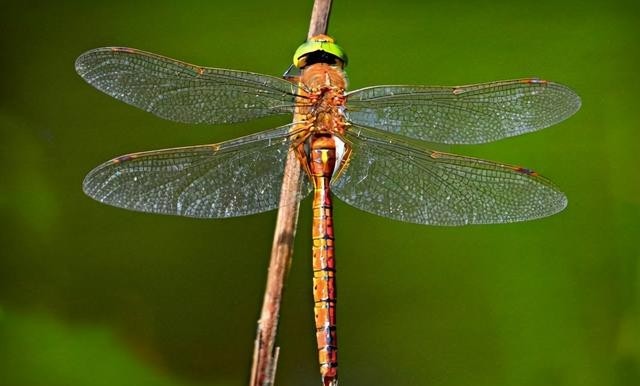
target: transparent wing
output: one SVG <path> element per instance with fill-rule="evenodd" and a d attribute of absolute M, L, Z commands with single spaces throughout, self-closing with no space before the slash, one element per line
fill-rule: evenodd
<path fill-rule="evenodd" d="M 548 180 L 527 169 L 473 158 L 438 152 L 419 147 L 392 139 L 386 134 L 373 129 L 353 127 L 346 133 L 345 139 L 352 147 L 352 153 L 346 171 L 333 182 L 332 191 L 342 200 L 362 210 L 382 216 L 406 222 L 436 225 L 455 225 L 516 222 L 548 216 L 564 209 L 567 203 L 566 196 Z"/>
<path fill-rule="evenodd" d="M 246 215 L 275 209 L 278 205 L 286 155 L 290 148 L 289 131 L 290 125 L 218 144 L 178 148 L 130 154 L 109 161 L 92 170 L 85 178 L 83 188 L 87 195 L 106 204 L 138 211 L 206 218 L 220 218 Z M 303 176 L 300 193 L 294 200 L 302 199 L 311 189 L 307 178 Z"/>
<path fill-rule="evenodd" d="M 153 54 L 129 48 L 113 48 L 97 48 L 83 54 L 76 60 L 76 69 L 79 75 L 96 88 L 115 98 L 169 120 L 190 123 L 208 123 L 212 124 L 238 122 L 265 116 L 292 112 L 296 88 L 291 83 L 279 78 L 247 72 L 222 69 L 201 67 Z"/>
<path fill-rule="evenodd" d="M 348 119 L 355 124 L 379 129 L 421 140 L 440 143 L 455 144 L 468 144 L 488 142 L 537 130 L 553 125 L 569 117 L 579 109 L 581 102 L 577 94 L 567 87 L 556 83 L 534 79 L 521 79 L 455 87 L 415 86 L 375 86 L 354 91 L 348 94 L 347 111 Z"/>

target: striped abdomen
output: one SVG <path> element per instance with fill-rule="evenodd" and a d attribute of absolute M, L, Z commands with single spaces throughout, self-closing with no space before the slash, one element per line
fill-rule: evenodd
<path fill-rule="evenodd" d="M 308 165 L 314 189 L 313 200 L 313 244 L 312 248 L 313 258 L 313 280 L 314 310 L 320 370 L 324 386 L 337 386 L 337 347 L 336 324 L 336 292 L 334 246 L 334 239 L 330 182 L 334 170 L 336 159 L 336 148 L 334 136 L 327 134 L 317 134 L 311 136 L 308 158 Z"/>

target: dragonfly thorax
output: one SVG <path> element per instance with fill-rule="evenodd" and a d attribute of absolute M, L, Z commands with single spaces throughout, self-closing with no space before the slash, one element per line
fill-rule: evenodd
<path fill-rule="evenodd" d="M 344 114 L 345 92 L 346 82 L 342 70 L 333 66 L 325 64 L 316 64 L 304 70 L 300 80 L 301 86 L 307 90 L 307 98 L 306 115 L 312 132 L 335 134 L 334 133 L 343 134 L 346 121 Z"/>
<path fill-rule="evenodd" d="M 342 139 L 347 126 L 345 114 L 345 94 L 346 82 L 342 68 L 324 63 L 317 63 L 304 68 L 299 79 L 301 96 L 296 114 L 303 118 L 297 136 L 297 154 L 303 168 L 310 177 L 314 176 L 329 179 L 342 168 L 344 156 L 349 150 Z"/>

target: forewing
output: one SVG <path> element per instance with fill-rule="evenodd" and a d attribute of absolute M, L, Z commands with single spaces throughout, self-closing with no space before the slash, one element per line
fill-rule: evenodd
<path fill-rule="evenodd" d="M 96 88 L 115 98 L 169 120 L 188 123 L 208 123 L 212 124 L 238 122 L 265 116 L 292 112 L 296 89 L 294 85 L 280 78 L 247 72 L 224 69 L 201 67 L 153 54 L 129 48 L 97 48 L 83 54 L 76 60 L 76 69 L 79 75 Z"/>
<path fill-rule="evenodd" d="M 569 117 L 579 109 L 581 102 L 577 94 L 567 87 L 557 83 L 534 79 L 521 79 L 455 87 L 413 86 L 375 86 L 354 91 L 348 94 L 347 111 L 348 120 L 355 124 L 375 128 L 416 139 L 433 142 L 451 144 L 468 144 L 489 142 L 538 130 L 555 124 Z"/>
<path fill-rule="evenodd" d="M 276 129 L 213 145 L 196 146 L 138 153 L 122 156 L 102 164 L 90 172 L 84 180 L 83 188 L 86 194 L 99 201 L 110 205 L 138 211 L 203 218 L 221 218 L 247 215 L 274 209 L 278 206 L 286 156 L 290 148 L 289 129 L 291 124 Z M 307 178 L 302 176 L 300 192 L 291 204 L 305 196 L 311 189 Z"/>
<path fill-rule="evenodd" d="M 437 152 L 393 139 L 373 129 L 353 127 L 347 133 L 345 138 L 353 149 L 346 170 L 333 182 L 332 190 L 340 199 L 364 211 L 401 221 L 434 225 L 453 225 L 499 223 L 523 221 L 552 215 L 566 207 L 567 200 L 564 194 L 548 180 L 526 169 L 458 155 Z"/>

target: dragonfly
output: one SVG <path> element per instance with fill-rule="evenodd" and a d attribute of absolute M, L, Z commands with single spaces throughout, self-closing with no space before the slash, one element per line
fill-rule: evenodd
<path fill-rule="evenodd" d="M 336 386 L 338 373 L 336 320 L 335 245 L 333 226 L 332 194 L 358 209 L 391 219 L 412 223 L 447 226 L 514 222 L 543 218 L 563 210 L 568 203 L 565 194 L 549 180 L 529 168 L 432 150 L 432 144 L 480 144 L 535 131 L 563 121 L 578 110 L 582 101 L 573 90 L 556 82 L 530 78 L 451 87 L 403 85 L 372 86 L 348 92 L 344 69 L 348 62 L 346 52 L 329 35 L 312 36 L 294 52 L 293 63 L 298 75 L 284 78 L 243 71 L 199 66 L 131 48 L 111 47 L 94 49 L 83 54 L 76 61 L 76 70 L 89 84 L 117 99 L 168 120 L 192 124 L 227 124 L 276 115 L 293 114 L 292 123 L 221 143 L 141 152 L 120 156 L 93 168 L 82 183 L 85 194 L 103 203 L 136 211 L 204 218 L 229 218 L 277 209 L 287 153 L 294 152 L 300 164 L 301 185 L 289 204 L 295 204 L 313 191 L 313 282 L 315 325 L 322 385 Z"/>

